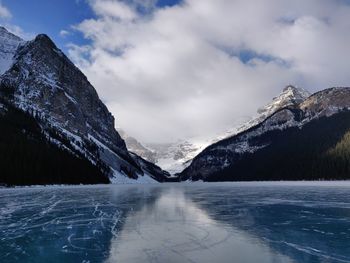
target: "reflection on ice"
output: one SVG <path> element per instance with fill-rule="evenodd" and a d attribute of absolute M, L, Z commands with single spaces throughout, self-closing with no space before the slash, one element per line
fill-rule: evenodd
<path fill-rule="evenodd" d="M 118 236 L 114 237 L 111 244 L 111 253 L 107 262 L 185 262 L 233 262 L 232 259 L 236 262 L 292 262 L 288 258 L 273 252 L 256 239 L 231 226 L 222 224 L 210 218 L 206 212 L 198 207 L 192 202 L 186 198 L 182 190 L 178 188 L 173 188 L 166 191 L 152 204 L 145 206 L 139 211 L 129 214 L 124 223 L 123 227 Z"/>
<path fill-rule="evenodd" d="M 75 262 L 204 262 L 350 262 L 350 185 L 294 185 L 261 183 L 251 184 L 224 184 L 133 186 L 94 186 L 5 189 L 0 189 L 0 248 L 1 262 L 62 262 L 66 263 Z"/>

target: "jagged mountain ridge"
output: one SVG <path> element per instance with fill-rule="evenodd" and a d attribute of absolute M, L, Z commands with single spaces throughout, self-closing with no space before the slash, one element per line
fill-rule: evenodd
<path fill-rule="evenodd" d="M 78 151 L 86 157 L 91 163 L 96 164 L 100 162 L 104 163 L 110 170 L 109 174 L 112 181 L 125 181 L 123 177 L 135 179 L 150 177 L 149 181 L 162 180 L 165 173 L 151 174 L 141 166 L 147 166 L 147 163 L 143 164 L 143 159 L 130 155 L 124 142 L 114 127 L 114 118 L 99 98 L 97 93 L 86 77 L 52 41 L 48 36 L 41 34 L 31 41 L 19 41 L 18 46 L 12 57 L 8 70 L 0 78 L 0 95 L 17 108 L 40 116 L 40 124 L 47 137 L 53 139 L 48 130 L 53 129 L 60 135 L 59 139 L 54 140 L 56 144 L 68 150 L 73 149 Z M 10 39 L 14 35 L 1 28 L 2 38 L 6 39 L 6 31 Z M 90 149 L 97 147 L 97 152 Z M 6 40 L 2 44 L 6 47 Z M 61 142 L 64 138 L 65 143 Z"/>
<path fill-rule="evenodd" d="M 149 143 L 143 144 L 133 137 L 129 135 L 121 129 L 117 130 L 125 142 L 127 146 L 128 150 L 140 156 L 146 160 L 157 165 L 171 174 L 175 174 L 181 171 L 186 168 L 192 158 L 196 156 L 204 146 L 211 144 L 197 144 L 193 142 L 185 141 L 179 141 L 175 143 Z"/>
<path fill-rule="evenodd" d="M 194 159 L 189 167 L 184 170 L 180 175 L 181 180 L 229 181 L 240 180 L 271 180 L 320 179 L 325 178 L 332 179 L 332 175 L 326 175 L 327 167 L 324 167 L 322 172 L 315 172 L 315 166 L 328 162 L 330 166 L 341 161 L 332 157 L 322 159 L 333 147 L 342 140 L 350 128 L 345 122 L 350 106 L 350 88 L 331 88 L 314 94 L 296 104 L 286 105 L 258 124 L 240 133 L 209 146 Z M 295 169 L 286 161 L 290 158 L 295 158 L 295 165 L 299 170 Z M 300 156 L 309 154 L 308 159 L 315 161 L 307 164 Z M 289 174 L 288 169 L 295 172 L 294 176 Z M 297 174 L 303 174 L 304 177 L 298 177 Z M 283 167 L 288 170 L 282 173 Z M 339 126 L 339 132 L 334 130 Z M 278 169 L 273 167 L 273 161 Z M 311 130 L 315 134 L 311 136 Z M 343 176 L 342 172 L 337 173 Z M 309 175 L 304 172 L 308 171 Z M 348 166 L 342 163 L 341 165 Z"/>
<path fill-rule="evenodd" d="M 188 139 L 186 140 L 179 140 L 175 142 L 171 143 L 150 143 L 145 145 L 155 153 L 156 153 L 157 159 L 156 164 L 166 170 L 173 175 L 180 172 L 188 166 L 193 158 L 211 142 L 207 140 Z"/>
<path fill-rule="evenodd" d="M 21 44 L 25 42 L 24 40 L 17 36 L 9 32 L 3 27 L 0 26 L 0 75 L 2 74 L 9 69 L 13 62 L 13 58 L 15 54 L 17 49 Z"/>
<path fill-rule="evenodd" d="M 84 136 L 90 135 L 99 138 L 103 138 L 103 142 L 112 148 L 115 147 L 126 150 L 126 145 L 114 128 L 114 118 L 103 103 L 100 100 L 95 90 L 78 68 L 64 55 L 46 35 L 38 35 L 35 39 L 19 47 L 14 58 L 15 61 L 11 68 L 1 76 L 1 83 L 9 92 L 13 91 L 11 100 L 20 108 L 27 110 L 30 109 L 43 115 L 49 120 L 70 132 L 79 133 Z M 35 89 L 32 87 L 35 83 Z"/>
<path fill-rule="evenodd" d="M 291 85 L 287 85 L 278 96 L 273 98 L 272 101 L 257 111 L 257 116 L 246 122 L 242 125 L 230 131 L 226 132 L 220 139 L 224 139 L 244 131 L 260 123 L 280 109 L 286 107 L 290 107 L 295 106 L 307 99 L 311 94 L 307 91 L 302 88 L 293 86 Z"/>
<path fill-rule="evenodd" d="M 272 99 L 272 101 L 263 107 L 259 109 L 256 116 L 241 125 L 228 130 L 211 138 L 190 138 L 169 143 L 148 143 L 144 145 L 132 137 L 127 135 L 124 131 L 119 131 L 126 143 L 128 148 L 129 149 L 149 161 L 155 163 L 173 175 L 179 173 L 189 166 L 193 158 L 196 156 L 208 146 L 222 140 L 237 134 L 250 128 L 258 124 L 278 110 L 284 107 L 296 105 L 310 96 L 310 93 L 303 89 L 290 85 L 285 87 L 279 95 Z"/>
<path fill-rule="evenodd" d="M 152 163 L 157 163 L 157 161 L 158 161 L 156 152 L 153 151 L 148 148 L 142 144 L 135 138 L 131 136 L 130 136 L 123 130 L 118 128 L 118 132 L 125 142 L 127 146 L 128 150 L 140 156 L 146 160 Z"/>

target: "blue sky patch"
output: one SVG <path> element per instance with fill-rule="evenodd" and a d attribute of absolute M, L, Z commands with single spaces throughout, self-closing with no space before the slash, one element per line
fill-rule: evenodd
<path fill-rule="evenodd" d="M 71 33 L 70 26 L 78 24 L 86 19 L 95 18 L 95 15 L 86 0 L 37 0 L 33 1 L 23 0 L 3 0 L 2 3 L 9 9 L 13 16 L 10 23 L 18 26 L 24 30 L 24 32 L 36 34 L 43 33 L 47 34 L 52 38 L 59 48 L 66 52 L 68 43 L 73 43 L 79 45 L 89 44 L 91 42 L 84 38 L 82 34 L 76 31 L 72 32 Z M 182 0 L 159 0 L 156 5 L 158 8 L 162 8 L 179 4 Z M 70 33 L 66 34 L 64 37 L 60 35 L 61 30 L 70 31 Z M 124 2 L 129 2 L 132 0 L 128 0 Z M 1 21 L 5 24 L 6 24 L 6 21 Z"/>

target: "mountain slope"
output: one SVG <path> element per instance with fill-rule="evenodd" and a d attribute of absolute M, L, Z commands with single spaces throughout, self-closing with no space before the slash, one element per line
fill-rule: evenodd
<path fill-rule="evenodd" d="M 227 181 L 245 180 L 276 180 L 325 179 L 344 179 L 350 177 L 350 160 L 346 155 L 341 153 L 339 144 L 343 145 L 350 128 L 350 88 L 332 88 L 314 94 L 297 104 L 289 105 L 279 110 L 265 120 L 243 132 L 209 146 L 194 159 L 189 167 L 180 174 L 181 180 Z"/>
<path fill-rule="evenodd" d="M 263 107 L 258 109 L 256 116 L 239 126 L 227 131 L 223 135 L 218 136 L 217 140 L 212 143 L 214 143 L 232 136 L 249 129 L 252 127 L 257 125 L 276 112 L 281 109 L 287 107 L 291 107 L 295 106 L 299 104 L 308 98 L 311 94 L 307 91 L 301 88 L 292 86 L 293 85 L 289 85 L 284 88 L 280 94 L 272 99 L 272 101 L 267 104 Z"/>
<path fill-rule="evenodd" d="M 157 163 L 157 156 L 155 152 L 149 149 L 143 145 L 136 139 L 133 137 L 128 135 L 124 130 L 120 129 L 119 128 L 118 132 L 121 136 L 125 142 L 127 146 L 128 150 L 140 156 L 149 162 L 153 163 Z"/>
<path fill-rule="evenodd" d="M 162 144 L 147 144 L 147 146 L 156 157 L 155 163 L 172 174 L 180 173 L 182 171 L 191 164 L 192 159 L 207 147 L 210 145 L 244 131 L 258 124 L 278 110 L 285 107 L 299 104 L 311 95 L 308 92 L 301 88 L 297 88 L 290 85 L 283 89 L 283 91 L 269 103 L 265 106 L 259 109 L 256 116 L 242 125 L 233 128 L 211 138 L 193 138 L 185 140 L 181 140 L 174 143 Z M 135 152 L 147 159 L 150 153 L 145 152 L 134 143 L 131 141 L 126 140 L 128 145 L 132 145 L 132 148 L 137 149 Z"/>
<path fill-rule="evenodd" d="M 155 143 L 147 144 L 147 147 L 152 150 L 155 154 L 157 159 L 156 164 L 166 170 L 173 175 L 180 172 L 187 167 L 190 163 L 191 159 L 195 157 L 198 153 L 211 143 L 211 141 L 194 140 L 188 139 L 190 140 L 180 140 L 176 142 L 172 143 Z"/>
<path fill-rule="evenodd" d="M 0 75 L 2 74 L 9 69 L 13 62 L 13 61 L 17 48 L 26 41 L 23 40 L 19 37 L 9 32 L 3 27 L 0 26 Z"/>
<path fill-rule="evenodd" d="M 88 184 L 105 183 L 109 183 L 108 170 L 104 170 L 94 165 L 84 158 L 79 152 L 61 145 L 61 147 L 48 141 L 39 124 L 38 119 L 25 112 L 10 105 L 4 102 L 0 102 L 0 165 L 1 169 L 0 174 L 0 184 L 11 185 L 28 185 L 51 184 L 79 184 L 83 182 Z"/>
<path fill-rule="evenodd" d="M 111 180 L 115 177 L 125 177 L 136 180 L 143 177 L 145 173 L 140 164 L 140 160 L 129 154 L 124 142 L 114 127 L 114 118 L 99 98 L 94 88 L 89 82 L 83 73 L 58 49 L 47 35 L 38 35 L 34 40 L 20 43 L 14 54 L 10 67 L 0 78 L 0 96 L 16 107 L 32 114 L 40 117 L 39 123 L 43 131 L 49 139 L 53 137 L 49 130 L 54 130 L 57 135 L 55 142 L 61 145 L 63 140 L 69 143 L 68 148 L 73 148 L 81 154 L 94 165 L 101 163 L 109 167 Z M 163 181 L 164 173 L 154 174 L 154 178 L 162 177 L 158 180 Z M 9 33 L 7 38 L 11 38 L 13 34 Z M 6 46 L 6 40 L 2 44 Z"/>

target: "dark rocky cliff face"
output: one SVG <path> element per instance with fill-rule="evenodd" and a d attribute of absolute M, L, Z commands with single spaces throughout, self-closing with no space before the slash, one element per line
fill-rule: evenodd
<path fill-rule="evenodd" d="M 97 165 L 94 165 L 89 161 L 78 151 L 73 148 L 64 148 L 50 142 L 43 132 L 39 123 L 40 119 L 5 102 L 0 99 L 0 168 L 0 185 L 14 186 L 17 185 L 36 185 L 59 184 L 94 184 L 109 183 L 108 171 Z"/>
<path fill-rule="evenodd" d="M 71 132 L 84 136 L 92 135 L 112 148 L 116 147 L 125 150 L 127 149 L 124 142 L 114 128 L 114 118 L 99 98 L 95 90 L 81 71 L 77 68 L 71 62 L 55 45 L 46 35 L 39 35 L 34 40 L 27 43 L 19 48 L 15 57 L 15 64 L 1 77 L 1 84 L 12 90 L 14 103 L 24 109 L 31 109 L 38 112 L 52 121 L 61 127 L 66 129 Z"/>
<path fill-rule="evenodd" d="M 96 91 L 85 76 L 56 46 L 47 35 L 38 35 L 34 40 L 26 42 L 19 42 L 13 57 L 9 69 L 0 76 L 0 96 L 18 108 L 40 117 L 40 125 L 48 138 L 53 140 L 52 129 L 59 135 L 55 135 L 54 142 L 68 149 L 73 149 L 78 151 L 88 159 L 92 164 L 102 163 L 109 167 L 111 180 L 117 177 L 128 177 L 136 180 L 145 174 L 144 170 L 134 156 L 130 155 L 123 140 L 115 129 L 115 119 L 100 99 Z M 152 175 L 156 180 L 158 175 L 164 177 L 163 173 Z"/>
<path fill-rule="evenodd" d="M 342 153 L 333 149 L 344 149 L 343 145 L 347 144 L 347 135 L 350 130 L 349 118 L 350 102 L 350 88 L 332 88 L 314 94 L 299 103 L 288 106 L 278 110 L 261 122 L 245 131 L 207 147 L 204 151 L 194 158 L 190 166 L 179 175 L 181 180 L 225 181 L 250 180 L 285 180 L 346 179 L 350 178 L 350 159 L 348 153 Z M 329 154 L 333 152 L 338 154 Z"/>

